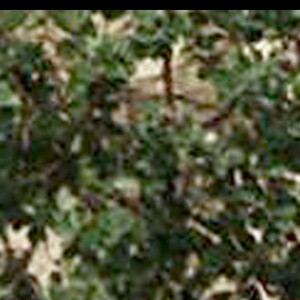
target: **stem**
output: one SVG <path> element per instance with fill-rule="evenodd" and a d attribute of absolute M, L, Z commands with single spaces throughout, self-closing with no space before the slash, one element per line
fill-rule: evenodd
<path fill-rule="evenodd" d="M 21 120 L 19 125 L 17 129 L 16 136 L 17 140 L 21 141 L 22 149 L 25 153 L 29 151 L 31 139 L 32 124 L 33 105 L 31 97 L 29 93 L 25 89 L 23 84 L 22 75 L 17 66 L 11 71 L 11 80 L 13 85 L 19 96 L 22 103 L 21 114 Z"/>
<path fill-rule="evenodd" d="M 173 103 L 173 87 L 172 68 L 171 64 L 172 58 L 172 51 L 171 47 L 167 46 L 162 56 L 164 61 L 163 68 L 163 79 L 165 86 L 165 92 L 166 98 L 168 103 L 171 104 Z"/>

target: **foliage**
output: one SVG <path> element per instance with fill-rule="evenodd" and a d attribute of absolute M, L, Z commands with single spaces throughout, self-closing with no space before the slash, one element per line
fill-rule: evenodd
<path fill-rule="evenodd" d="M 269 293 L 272 286 L 281 299 L 299 299 L 300 242 L 299 237 L 299 187 L 295 178 L 300 169 L 299 152 L 299 27 L 300 15 L 298 10 L 199 10 L 187 11 L 131 10 L 25 11 L 1 11 L 0 18 L 0 113 L 1 117 L 0 132 L 0 223 L 7 256 L 1 271 L 1 294 L 26 299 L 42 296 L 51 299 L 198 299 L 217 298 L 217 294 L 207 297 L 209 288 L 222 276 L 237 284 L 233 291 L 222 292 L 222 299 L 259 299 L 260 295 L 259 284 Z M 172 59 L 172 47 L 181 37 L 185 43 L 184 53 L 199 68 L 198 77 L 214 85 L 218 93 L 214 119 L 203 122 L 194 116 L 202 113 L 187 96 L 169 93 L 172 86 L 166 88 L 166 95 L 137 104 L 117 96 L 128 89 L 138 61 L 142 58 Z M 62 264 L 66 274 L 54 274 L 49 290 L 32 289 L 27 268 L 35 248 L 45 236 L 48 226 L 64 237 Z M 8 244 L 4 230 L 9 223 L 17 228 L 30 225 L 29 237 L 33 248 L 20 259 L 14 256 Z M 94 19 L 100 15 L 109 23 L 129 15 L 133 30 L 128 34 L 108 34 Z M 121 123 L 113 116 L 124 103 L 131 109 L 139 104 L 140 117 Z M 266 56 L 257 45 L 262 42 L 280 43 Z M 12 260 L 20 263 L 12 276 Z M 170 85 L 172 76 L 163 76 L 166 85 Z M 68 191 L 64 196 L 59 196 L 62 188 Z"/>

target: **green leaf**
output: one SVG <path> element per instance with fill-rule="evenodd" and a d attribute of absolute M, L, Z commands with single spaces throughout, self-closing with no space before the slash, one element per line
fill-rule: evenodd
<path fill-rule="evenodd" d="M 10 102 L 13 106 L 14 95 L 12 90 L 7 81 L 0 81 L 0 102 L 4 102 L 9 104 Z"/>
<path fill-rule="evenodd" d="M 1 10 L 0 13 L 0 29 L 5 30 L 11 30 L 20 25 L 23 23 L 27 16 L 27 12 L 23 10 Z"/>
<path fill-rule="evenodd" d="M 88 19 L 90 15 L 90 11 L 88 10 L 53 10 L 49 12 L 51 16 L 57 24 L 59 26 L 68 31 L 75 32 L 79 31 L 86 22 Z"/>

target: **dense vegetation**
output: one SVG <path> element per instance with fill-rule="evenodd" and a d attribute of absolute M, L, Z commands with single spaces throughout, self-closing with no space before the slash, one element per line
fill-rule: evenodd
<path fill-rule="evenodd" d="M 264 299 L 264 293 L 277 295 L 279 299 L 300 299 L 300 201 L 297 175 L 300 171 L 299 96 L 300 10 L 194 10 L 188 11 L 128 10 L 28 11 L 0 11 L 0 116 L 0 227 L 6 254 L 2 259 L 0 280 L 1 296 L 27 300 L 39 297 L 70 300 L 123 299 L 139 300 L 196 299 Z M 64 251 L 60 263 L 66 272 L 53 274 L 51 286 L 47 291 L 43 290 L 28 273 L 27 268 L 36 245 L 44 239 L 47 226 L 64 237 Z M 214 87 L 217 97 L 207 105 L 206 100 L 210 95 L 186 94 L 174 89 L 173 62 L 173 47 L 180 40 L 185 41 L 181 56 L 196 68 L 199 86 L 205 81 Z M 130 81 L 139 60 L 146 57 L 163 61 L 162 80 L 165 88 L 162 94 L 139 101 L 130 89 Z M 18 258 L 7 241 L 5 229 L 9 223 L 18 228 L 30 225 L 29 237 L 33 246 Z M 111 33 L 104 24 L 126 18 L 127 22 L 121 30 Z M 215 283 L 226 279 L 228 289 L 218 293 L 209 292 Z M 129 111 L 125 120 L 120 117 L 120 108 Z M 62 189 L 69 192 L 59 197 Z M 259 46 L 266 43 L 264 52 Z"/>

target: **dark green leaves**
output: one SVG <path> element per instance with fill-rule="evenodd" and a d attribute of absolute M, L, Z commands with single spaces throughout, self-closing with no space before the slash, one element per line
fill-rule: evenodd
<path fill-rule="evenodd" d="M 40 286 L 45 299 L 161 300 L 186 298 L 201 299 L 218 278 L 233 280 L 239 289 L 210 297 L 251 298 L 248 284 L 254 277 L 268 289 L 272 283 L 278 291 L 276 296 L 289 300 L 298 298 L 299 248 L 299 173 L 300 168 L 299 61 L 299 10 L 198 10 L 188 11 L 166 10 L 72 10 L 27 11 L 18 10 L 0 12 L 0 181 L 0 230 L 3 235 L 8 224 L 18 227 L 29 226 L 30 257 L 46 238 L 49 226 L 63 237 L 61 256 L 55 266 L 64 270 L 54 271 L 50 285 Z M 165 100 L 166 75 L 138 81 L 132 76 L 141 59 L 165 59 L 169 53 L 174 96 L 169 102 Z M 193 90 L 185 68 L 190 68 L 217 91 L 217 100 L 209 102 L 211 91 L 201 89 L 203 82 L 196 81 L 197 91 L 188 95 L 183 92 Z M 16 276 L 7 276 L 2 288 L 18 297 Z M 27 275 L 27 264 L 21 260 L 25 253 L 14 253 L 24 264 L 20 273 Z M 181 54 L 171 53 L 178 41 L 183 42 Z"/>

